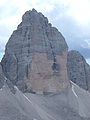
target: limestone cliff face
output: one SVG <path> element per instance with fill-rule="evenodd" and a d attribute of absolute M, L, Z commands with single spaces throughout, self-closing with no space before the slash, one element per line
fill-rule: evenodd
<path fill-rule="evenodd" d="M 73 50 L 69 52 L 68 55 L 68 65 L 67 63 L 69 77 L 71 81 L 75 82 L 76 84 L 85 89 L 90 91 L 90 67 L 86 62 L 84 58 L 78 51 Z"/>
<path fill-rule="evenodd" d="M 2 63 L 4 73 L 9 80 L 15 85 L 17 85 L 19 89 L 23 91 L 23 92 L 28 91 L 43 93 L 52 92 L 59 92 L 64 89 L 68 87 L 69 87 L 69 82 L 67 72 L 67 66 L 66 68 L 67 61 L 68 47 L 66 43 L 64 38 L 60 32 L 48 22 L 48 20 L 42 13 L 38 13 L 37 11 L 33 9 L 32 11 L 28 11 L 24 14 L 22 18 L 22 22 L 18 25 L 17 30 L 14 31 L 9 40 L 6 46 L 5 54 L 3 58 L 1 63 Z"/>
<path fill-rule="evenodd" d="M 4 84 L 5 77 L 4 76 L 2 69 L 1 62 L 0 65 L 0 90 Z"/>

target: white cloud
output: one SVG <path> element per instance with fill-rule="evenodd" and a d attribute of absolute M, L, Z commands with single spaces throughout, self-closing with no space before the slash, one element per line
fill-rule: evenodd
<path fill-rule="evenodd" d="M 0 2 L 0 6 L 5 5 L 3 4 L 7 3 L 8 0 L 3 0 L 1 1 Z"/>
<path fill-rule="evenodd" d="M 90 39 L 88 39 L 84 41 L 87 43 L 88 48 L 90 48 Z"/>
<path fill-rule="evenodd" d="M 90 66 L 90 59 L 86 59 L 87 62 Z"/>
<path fill-rule="evenodd" d="M 87 39 L 83 41 L 86 42 L 80 46 L 84 47 L 82 48 L 90 49 L 90 39 Z"/>
<path fill-rule="evenodd" d="M 68 1 L 64 0 L 61 0 L 65 7 L 67 7 L 67 13 L 68 15 L 73 17 L 80 25 L 87 25 L 89 23 L 90 19 L 90 14 L 89 16 L 90 8 L 90 0 L 66 0 Z"/>

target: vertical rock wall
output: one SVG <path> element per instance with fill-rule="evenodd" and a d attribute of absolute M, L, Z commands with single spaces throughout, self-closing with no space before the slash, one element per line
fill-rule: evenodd
<path fill-rule="evenodd" d="M 41 92 L 58 92 L 68 87 L 69 87 L 69 81 L 67 73 L 67 59 L 68 47 L 66 43 L 64 38 L 60 32 L 48 22 L 48 20 L 42 13 L 38 13 L 34 8 L 32 11 L 28 11 L 24 14 L 22 18 L 22 22 L 18 25 L 17 30 L 14 31 L 9 40 L 6 46 L 5 54 L 3 58 L 1 63 L 3 67 L 3 70 L 5 75 L 13 84 L 18 86 L 18 88 L 24 92 L 27 91 Z"/>
<path fill-rule="evenodd" d="M 68 55 L 68 65 L 67 63 L 69 77 L 71 81 L 72 81 L 81 87 L 85 89 L 90 91 L 90 67 L 86 62 L 84 58 L 78 51 L 73 50 L 69 52 Z"/>

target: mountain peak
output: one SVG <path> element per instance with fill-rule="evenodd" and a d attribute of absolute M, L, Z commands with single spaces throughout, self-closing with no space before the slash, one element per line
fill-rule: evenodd
<path fill-rule="evenodd" d="M 33 7 L 32 12 L 37 12 L 36 9 L 35 10 Z"/>
<path fill-rule="evenodd" d="M 68 52 L 68 47 L 66 42 L 64 38 L 60 32 L 48 22 L 48 20 L 42 13 L 38 13 L 34 8 L 32 11 L 28 11 L 24 14 L 22 18 L 22 22 L 18 25 L 17 29 L 13 32 L 6 45 L 5 54 L 0 64 L 0 120 L 16 120 L 14 119 L 21 120 L 76 120 L 90 120 L 90 66 L 86 62 L 84 58 L 78 51 L 74 51 Z M 35 94 L 43 94 L 42 96 Z M 84 90 L 79 87 L 81 87 L 87 90 Z M 68 78 L 68 71 L 70 76 Z M 71 79 L 74 82 L 70 82 Z M 85 91 L 88 90 L 89 92 Z"/>
<path fill-rule="evenodd" d="M 17 28 L 18 29 L 14 31 L 9 40 L 6 46 L 5 56 L 4 57 L 2 61 L 3 69 L 6 76 L 14 85 L 18 86 L 19 89 L 23 91 L 30 91 L 42 93 L 54 92 L 55 93 L 62 91 L 64 89 L 69 87 L 69 82 L 68 78 L 66 65 L 67 63 L 67 55 L 68 47 L 64 38 L 60 32 L 54 27 L 53 28 L 49 22 L 48 24 L 48 19 L 41 13 L 38 12 L 34 9 L 32 9 L 32 11 L 26 11 L 22 18 L 22 21 Z"/>

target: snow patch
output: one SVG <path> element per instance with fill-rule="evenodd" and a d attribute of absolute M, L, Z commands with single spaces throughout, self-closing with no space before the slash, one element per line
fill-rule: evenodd
<path fill-rule="evenodd" d="M 75 82 L 70 81 L 72 85 L 72 90 L 75 96 L 78 98 L 78 97 L 74 89 L 74 87 L 78 87 L 79 86 L 74 83 Z"/>
<path fill-rule="evenodd" d="M 72 90 L 75 96 L 78 98 L 78 97 L 74 89 L 74 86 L 72 84 Z"/>
<path fill-rule="evenodd" d="M 5 80 L 7 80 L 7 79 L 4 75 Z"/>
<path fill-rule="evenodd" d="M 19 88 L 18 90 L 17 86 L 14 86 L 14 87 L 18 92 Z"/>
<path fill-rule="evenodd" d="M 70 82 L 71 84 L 77 87 L 80 87 L 78 85 L 71 81 Z"/>
<path fill-rule="evenodd" d="M 23 95 L 27 100 L 28 102 L 32 104 L 31 100 L 26 96 L 23 94 Z"/>

